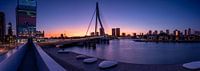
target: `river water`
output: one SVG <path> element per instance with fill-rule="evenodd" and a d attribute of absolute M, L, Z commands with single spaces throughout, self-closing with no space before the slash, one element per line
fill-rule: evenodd
<path fill-rule="evenodd" d="M 112 60 L 129 63 L 142 64 L 179 64 L 194 61 L 200 61 L 200 43 L 164 43 L 146 42 L 136 42 L 130 39 L 122 39 L 120 40 L 111 40 L 109 45 L 105 45 L 99 44 L 96 48 L 80 47 L 75 46 L 77 47 L 66 48 L 65 50 L 70 50 L 70 51 L 78 53 L 83 54 L 90 56 L 96 57 L 104 59 Z"/>

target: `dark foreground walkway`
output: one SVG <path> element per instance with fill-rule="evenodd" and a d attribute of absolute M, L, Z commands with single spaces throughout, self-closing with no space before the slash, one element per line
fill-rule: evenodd
<path fill-rule="evenodd" d="M 36 62 L 37 58 L 36 60 L 36 54 L 34 50 L 34 45 L 31 43 L 27 45 L 27 49 L 21 63 L 18 69 L 18 71 L 38 71 L 38 68 L 36 63 L 38 62 Z"/>
<path fill-rule="evenodd" d="M 44 46 L 46 47 L 42 47 L 44 51 L 48 54 L 56 61 L 65 68 L 69 70 L 70 71 L 189 71 L 191 70 L 184 69 L 181 65 L 183 64 L 135 64 L 119 62 L 119 64 L 115 67 L 108 69 L 102 69 L 98 68 L 98 64 L 102 61 L 103 61 L 103 59 L 99 59 L 96 63 L 90 64 L 84 64 L 82 60 L 77 60 L 76 58 L 77 54 L 78 56 L 79 54 L 71 52 L 69 53 L 58 53 L 56 52 L 60 49 L 49 46 Z"/>
<path fill-rule="evenodd" d="M 41 49 L 41 47 L 34 43 L 33 43 L 31 39 L 29 39 L 28 43 L 24 44 L 18 48 L 19 47 L 14 48 L 19 50 L 15 50 L 15 52 L 1 62 L 0 63 L 0 71 L 68 71 L 65 69 L 49 56 Z"/>

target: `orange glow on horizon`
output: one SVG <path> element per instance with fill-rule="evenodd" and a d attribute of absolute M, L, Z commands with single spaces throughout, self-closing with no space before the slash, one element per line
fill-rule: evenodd
<path fill-rule="evenodd" d="M 58 30 L 52 31 L 54 32 L 50 31 L 52 32 L 47 32 L 45 33 L 45 37 L 49 37 L 47 38 L 52 37 L 60 37 L 61 34 L 64 34 L 64 36 L 72 37 L 73 36 L 85 36 L 86 32 L 84 31 L 85 32 L 81 31 L 80 31 L 76 29 L 77 30 L 70 30 L 63 32 Z M 123 33 L 129 34 L 132 35 L 133 33 L 137 33 L 137 34 L 141 33 L 145 33 L 145 31 L 141 29 L 135 29 L 133 30 L 128 28 L 124 29 L 125 28 L 120 28 L 120 32 Z M 105 31 L 108 35 L 111 35 L 112 34 L 111 29 L 111 27 L 109 30 Z M 87 35 L 90 35 L 91 31 L 90 33 L 89 31 Z"/>
<path fill-rule="evenodd" d="M 80 32 L 69 33 L 65 32 L 55 32 L 51 33 L 47 33 L 46 32 L 45 37 L 49 37 L 47 38 L 52 37 L 60 37 L 62 33 L 64 36 L 70 37 L 75 36 L 84 36 L 84 34 Z"/>
<path fill-rule="evenodd" d="M 45 37 L 60 37 L 61 34 L 65 34 L 64 36 L 72 37 L 73 36 L 85 36 L 88 26 L 88 24 L 82 24 L 86 22 L 76 22 L 75 24 L 77 25 L 62 25 L 62 26 L 60 25 L 58 29 L 58 26 L 52 27 L 50 28 L 52 29 L 46 29 L 45 32 Z M 106 34 L 111 35 L 112 35 L 112 28 L 120 28 L 120 32 L 121 34 L 124 33 L 132 35 L 133 33 L 137 33 L 137 34 L 141 33 L 145 33 L 149 30 L 147 29 L 143 29 L 136 26 L 130 27 L 130 25 L 120 25 L 120 23 L 130 23 L 128 22 L 122 22 L 124 21 L 120 22 L 122 21 L 111 20 L 108 24 L 108 22 L 103 24 L 105 31 Z M 90 28 L 87 35 L 90 35 L 91 32 L 94 32 L 95 26 L 93 23 L 90 27 Z M 65 22 L 61 22 L 59 23 L 63 23 Z M 110 27 L 111 26 L 113 27 Z"/>
<path fill-rule="evenodd" d="M 46 29 L 45 36 L 46 37 L 60 37 L 61 34 L 65 34 L 64 36 L 72 37 L 73 36 L 85 36 L 88 25 L 83 24 L 79 23 L 81 24 L 76 26 L 68 25 L 63 25 L 58 27 L 60 28 L 54 27 L 53 27 L 50 29 Z M 109 35 L 112 35 L 112 28 L 120 28 L 121 35 L 123 33 L 124 33 L 132 35 L 134 33 L 140 34 L 141 33 L 145 33 L 149 30 L 145 29 L 142 29 L 135 26 L 134 26 L 130 28 L 130 26 L 124 25 L 119 25 L 120 22 L 109 22 L 111 23 L 115 23 L 114 25 L 112 24 L 108 25 L 110 24 L 104 24 L 105 33 Z M 87 35 L 91 35 L 89 34 L 94 31 L 95 27 L 94 29 L 94 23 L 90 28 Z M 110 27 L 111 26 L 113 27 Z"/>

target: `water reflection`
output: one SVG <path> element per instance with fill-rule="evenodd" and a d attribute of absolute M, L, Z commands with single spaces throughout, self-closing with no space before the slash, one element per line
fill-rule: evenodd
<path fill-rule="evenodd" d="M 135 42 L 131 40 L 127 39 L 125 40 L 114 40 L 110 41 L 110 45 L 97 45 L 96 49 L 91 49 L 80 47 L 67 48 L 66 50 L 70 50 L 77 53 L 85 54 L 91 56 L 107 59 L 111 60 L 115 60 L 123 62 L 131 63 L 144 64 L 176 64 L 188 62 L 193 61 L 200 60 L 200 44 L 198 43 L 157 43 Z"/>

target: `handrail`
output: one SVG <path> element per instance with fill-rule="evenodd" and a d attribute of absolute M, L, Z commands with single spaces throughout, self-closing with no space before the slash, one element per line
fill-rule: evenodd
<path fill-rule="evenodd" d="M 55 61 L 47 54 L 46 54 L 40 46 L 35 43 L 34 44 L 35 46 L 37 51 L 46 65 L 47 66 L 49 71 L 68 71 L 66 70 L 60 65 Z"/>

